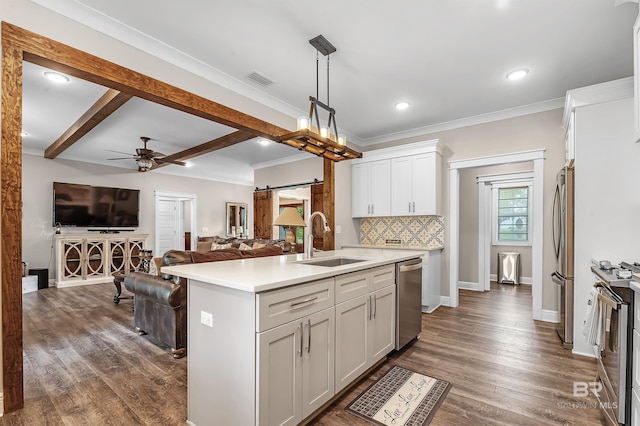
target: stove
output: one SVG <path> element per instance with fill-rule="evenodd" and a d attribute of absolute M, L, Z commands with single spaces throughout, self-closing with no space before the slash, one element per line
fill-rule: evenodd
<path fill-rule="evenodd" d="M 640 277 L 640 264 L 636 263 L 622 262 L 618 265 L 613 265 L 611 269 L 601 269 L 599 265 L 608 263 L 600 262 L 591 268 L 597 279 L 595 286 L 599 289 L 598 299 L 599 330 L 598 328 L 599 343 L 594 347 L 597 359 L 597 381 L 602 391 L 596 394 L 601 410 L 605 413 L 610 425 L 627 424 L 631 421 L 632 371 L 633 306 L 634 300 L 634 293 L 630 286 L 631 279 Z"/>
<path fill-rule="evenodd" d="M 618 265 L 612 265 L 612 269 L 603 269 L 595 264 L 591 267 L 592 272 L 597 275 L 599 279 L 603 281 L 611 287 L 624 288 L 630 288 L 630 280 L 635 277 L 640 277 L 640 263 L 634 262 L 635 263 L 622 262 Z"/>

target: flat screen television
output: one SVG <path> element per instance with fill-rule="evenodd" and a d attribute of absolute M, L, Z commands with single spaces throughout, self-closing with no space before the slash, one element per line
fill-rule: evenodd
<path fill-rule="evenodd" d="M 78 184 L 53 182 L 53 226 L 58 225 L 68 227 L 85 227 L 90 228 L 95 227 L 112 228 L 139 227 L 139 190 L 96 186 Z"/>

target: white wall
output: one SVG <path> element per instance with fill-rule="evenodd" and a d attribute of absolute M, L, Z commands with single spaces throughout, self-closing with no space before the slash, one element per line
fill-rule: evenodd
<path fill-rule="evenodd" d="M 226 202 L 230 201 L 247 203 L 249 214 L 248 222 L 251 235 L 253 231 L 253 187 L 247 186 L 174 176 L 151 171 L 145 173 L 119 168 L 59 159 L 51 160 L 36 156 L 23 154 L 23 238 L 22 258 L 33 268 L 50 268 L 49 277 L 53 278 L 55 274 L 54 254 L 52 245 L 54 232 L 52 216 L 53 208 L 53 181 L 128 188 L 140 190 L 140 227 L 135 230 L 141 233 L 148 233 L 147 247 L 153 249 L 155 228 L 154 191 L 188 193 L 197 195 L 197 224 L 200 235 L 226 235 Z M 87 229 L 63 228 L 62 233 L 76 232 Z M 208 232 L 202 233 L 204 227 L 208 228 Z M 198 236 L 192 236 L 193 241 Z"/>
<path fill-rule="evenodd" d="M 591 259 L 608 260 L 616 264 L 622 261 L 640 261 L 640 227 L 638 223 L 640 216 L 640 144 L 633 142 L 633 99 L 628 99 L 576 108 L 575 209 L 575 230 L 574 271 L 575 281 L 574 352 L 592 354 L 591 348 L 584 340 L 582 329 L 589 293 L 594 281 L 591 271 Z"/>

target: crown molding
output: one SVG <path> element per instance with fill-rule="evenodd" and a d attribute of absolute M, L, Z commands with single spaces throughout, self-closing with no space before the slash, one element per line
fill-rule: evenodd
<path fill-rule="evenodd" d="M 367 146 L 408 138 L 417 137 L 440 132 L 481 124 L 542 112 L 550 110 L 562 108 L 564 104 L 564 97 L 554 99 L 498 111 L 464 118 L 394 133 L 370 138 L 364 140 L 358 145 Z"/>
<path fill-rule="evenodd" d="M 633 97 L 634 84 L 633 77 L 628 77 L 620 79 L 593 85 L 567 91 L 564 108 L 563 121 L 564 128 L 568 129 L 571 113 L 578 107 L 613 101 Z"/>

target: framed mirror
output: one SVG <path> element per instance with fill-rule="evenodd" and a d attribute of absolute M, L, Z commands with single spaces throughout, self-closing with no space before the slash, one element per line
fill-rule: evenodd
<path fill-rule="evenodd" d="M 242 203 L 226 202 L 226 228 L 227 236 L 238 237 L 247 237 L 247 203 Z"/>

